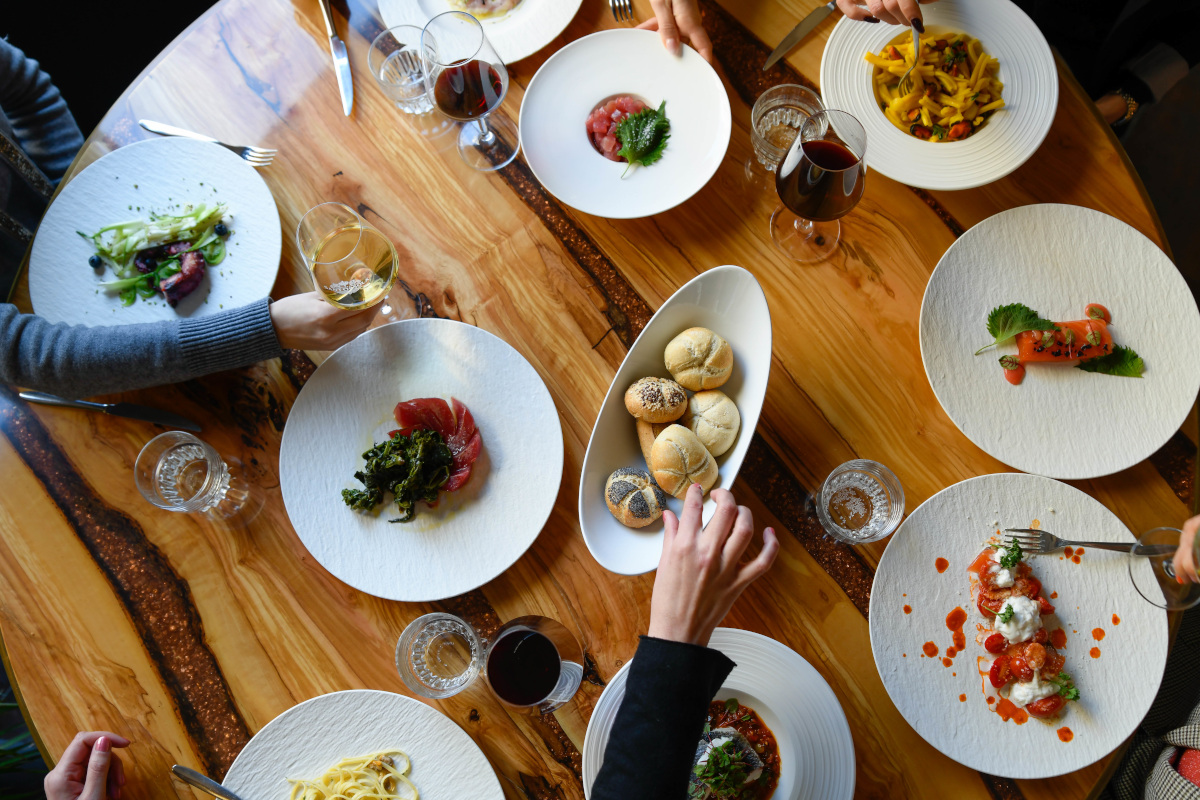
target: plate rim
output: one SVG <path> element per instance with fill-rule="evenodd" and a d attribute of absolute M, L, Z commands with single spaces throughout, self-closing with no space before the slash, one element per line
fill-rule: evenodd
<path fill-rule="evenodd" d="M 556 442 L 558 484 L 548 504 L 545 515 L 536 528 L 530 527 L 534 532 L 527 545 L 499 570 L 476 586 L 455 593 L 459 594 L 477 589 L 506 572 L 529 551 L 544 530 L 554 511 L 558 495 L 561 491 L 565 461 L 565 443 L 563 439 L 561 416 L 547 385 L 531 362 L 518 350 L 501 337 L 481 327 L 456 320 L 437 317 L 417 317 L 388 323 L 366 331 L 358 337 L 376 335 L 397 335 L 396 333 L 378 334 L 373 332 L 401 325 L 441 327 L 459 325 L 495 339 L 511 350 L 526 363 L 537 378 L 547 401 L 553 410 L 558 435 L 551 440 Z M 393 597 L 375 593 L 351 584 L 327 566 L 310 551 L 288 513 L 288 520 L 296 537 L 314 561 L 339 582 L 357 591 L 386 600 L 398 602 L 436 602 L 456 594 L 437 597 L 422 595 L 418 597 Z M 345 348 L 338 348 L 322 363 L 304 385 L 293 402 L 280 439 L 279 476 L 280 482 L 279 492 L 283 495 L 283 450 L 288 434 L 288 421 L 292 418 L 303 392 L 323 366 L 336 358 Z M 285 497 L 285 514 L 287 509 Z"/>
<path fill-rule="evenodd" d="M 552 44 L 569 26 L 574 19 L 582 5 L 583 0 L 554 0 L 546 5 L 550 7 L 566 9 L 572 5 L 560 28 L 546 41 L 529 50 L 527 45 L 513 50 L 519 54 L 512 57 L 506 57 L 497 50 L 503 62 L 506 66 L 529 58 Z M 424 11 L 420 9 L 420 0 L 397 0 L 401 3 L 410 4 L 418 8 L 424 17 Z M 380 0 L 376 0 L 376 5 L 385 28 L 390 27 L 380 7 Z M 486 24 L 500 20 L 489 20 L 481 21 Z M 447 6 L 446 11 L 457 10 Z M 425 19 L 426 24 L 433 17 L 429 17 Z M 495 38 L 489 34 L 489 40 Z"/>

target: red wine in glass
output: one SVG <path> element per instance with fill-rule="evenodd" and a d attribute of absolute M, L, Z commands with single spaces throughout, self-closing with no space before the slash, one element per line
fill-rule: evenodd
<path fill-rule="evenodd" d="M 501 699 L 515 706 L 533 706 L 545 699 L 555 690 L 561 671 L 561 663 L 558 651 L 549 638 L 536 631 L 518 628 L 502 636 L 491 648 L 487 661 L 487 679 L 492 688 Z"/>
<path fill-rule="evenodd" d="M 780 164 L 776 179 L 776 187 L 781 200 L 793 213 L 808 220 L 819 221 L 835 220 L 845 215 L 859 202 L 865 188 L 865 177 L 859 157 L 841 143 L 827 140 L 814 140 L 801 143 L 802 157 L 789 169 L 790 159 L 784 159 Z"/>
<path fill-rule="evenodd" d="M 434 99 L 439 109 L 448 116 L 463 121 L 469 121 L 485 116 L 501 103 L 505 94 L 502 78 L 496 69 L 489 63 L 476 59 L 459 64 L 445 67 L 437 77 L 434 86 Z"/>

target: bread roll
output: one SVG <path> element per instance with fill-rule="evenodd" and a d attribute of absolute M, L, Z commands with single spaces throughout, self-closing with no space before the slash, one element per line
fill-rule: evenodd
<path fill-rule="evenodd" d="M 615 518 L 624 525 L 633 528 L 642 528 L 659 519 L 667 501 L 666 495 L 646 471 L 632 468 L 619 468 L 610 475 L 606 482 L 605 493 L 606 504 Z"/>
<path fill-rule="evenodd" d="M 678 424 L 672 424 L 662 431 L 655 440 L 651 453 L 652 475 L 659 486 L 672 495 L 681 498 L 685 496 L 688 488 L 692 483 L 699 483 L 706 494 L 719 478 L 715 460 L 690 430 Z"/>
<path fill-rule="evenodd" d="M 709 329 L 694 326 L 680 333 L 667 345 L 664 355 L 665 366 L 680 385 L 692 391 L 720 388 L 729 378 L 733 367 L 733 352 L 727 341 Z"/>
<path fill-rule="evenodd" d="M 730 448 L 735 440 L 740 426 L 740 414 L 734 402 L 720 390 L 708 390 L 698 392 L 689 400 L 688 407 L 680 421 L 681 424 L 691 430 L 713 457 L 720 456 Z"/>
<path fill-rule="evenodd" d="M 679 384 L 671 380 L 653 377 L 641 378 L 630 386 L 625 395 L 625 407 L 636 418 L 655 423 L 667 423 L 678 419 L 684 412 L 687 402 L 687 395 Z"/>
<path fill-rule="evenodd" d="M 640 447 L 648 469 L 651 469 L 651 453 L 654 441 L 660 432 L 667 427 L 669 423 L 652 423 L 639 419 L 635 420 Z"/>

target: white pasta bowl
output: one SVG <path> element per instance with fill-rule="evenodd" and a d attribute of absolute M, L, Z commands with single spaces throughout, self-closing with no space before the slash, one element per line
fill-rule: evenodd
<path fill-rule="evenodd" d="M 873 89 L 873 66 L 863 58 L 867 52 L 877 53 L 909 28 L 883 24 L 869 25 L 842 18 L 831 33 L 821 60 L 821 86 L 825 107 L 848 111 L 860 121 L 867 133 L 866 165 L 890 178 L 912 186 L 933 190 L 958 190 L 978 187 L 1002 178 L 1020 167 L 1041 145 L 1053 122 L 1058 100 L 1058 78 L 1054 58 L 1043 35 L 1029 17 L 1010 0 L 945 0 L 922 7 L 927 32 L 936 33 L 963 32 L 980 40 L 985 52 L 998 60 L 1005 104 L 976 133 L 958 142 L 921 141 L 894 127 L 878 106 Z"/>
<path fill-rule="evenodd" d="M 707 184 L 725 156 L 731 133 L 731 109 L 725 89 L 714 68 L 687 45 L 678 57 L 666 52 L 656 32 L 626 29 L 603 31 L 581 38 L 555 53 L 535 74 L 524 94 L 519 121 L 521 143 L 527 162 L 539 181 L 559 200 L 585 213 L 616 219 L 640 218 L 663 212 L 687 200 Z M 604 100 L 620 94 L 634 95 L 656 109 L 665 100 L 671 135 L 661 160 L 648 167 L 634 166 L 623 178 L 627 165 L 607 160 L 593 147 L 586 129 L 587 116 Z"/>
<path fill-rule="evenodd" d="M 579 495 L 579 517 L 583 535 L 590 552 L 603 567 L 618 574 L 640 574 L 656 569 L 662 548 L 663 524 L 661 520 L 641 529 L 628 528 L 612 517 L 603 496 L 608 475 L 620 467 L 646 468 L 636 432 L 635 421 L 624 406 L 624 394 L 629 385 L 643 376 L 671 377 L 664 364 L 664 347 L 679 333 L 692 326 L 707 327 L 729 341 L 735 357 L 731 377 L 720 389 L 737 405 L 741 419 L 738 435 L 731 449 L 716 459 L 720 476 L 713 488 L 731 489 L 750 443 L 764 399 L 770 373 L 772 337 L 770 313 L 763 290 L 751 273 L 738 266 L 720 266 L 706 272 L 685 284 L 662 305 L 633 345 L 614 378 L 597 418 L 583 463 Z M 703 517 L 706 522 L 716 508 L 710 494 L 705 497 Z M 670 497 L 669 508 L 680 514 L 682 501 Z"/>

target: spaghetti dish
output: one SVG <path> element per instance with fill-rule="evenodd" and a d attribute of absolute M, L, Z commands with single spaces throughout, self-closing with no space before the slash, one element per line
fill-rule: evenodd
<path fill-rule="evenodd" d="M 289 800 L 419 800 L 419 792 L 408 776 L 411 771 L 411 760 L 403 751 L 389 750 L 358 757 L 342 759 L 316 780 L 288 780 L 293 785 Z"/>
<path fill-rule="evenodd" d="M 879 54 L 867 53 L 864 59 L 874 66 L 873 87 L 877 101 L 889 121 L 901 130 L 919 139 L 935 142 L 960 141 L 970 136 L 986 122 L 993 112 L 1005 106 L 1001 96 L 1003 84 L 996 78 L 999 62 L 984 52 L 979 40 L 962 33 L 940 35 L 927 34 L 920 37 L 920 53 L 916 55 L 916 67 L 909 76 L 913 87 L 907 94 L 900 93 L 899 80 L 915 59 L 911 42 L 905 35 L 906 43 L 889 44 Z"/>

